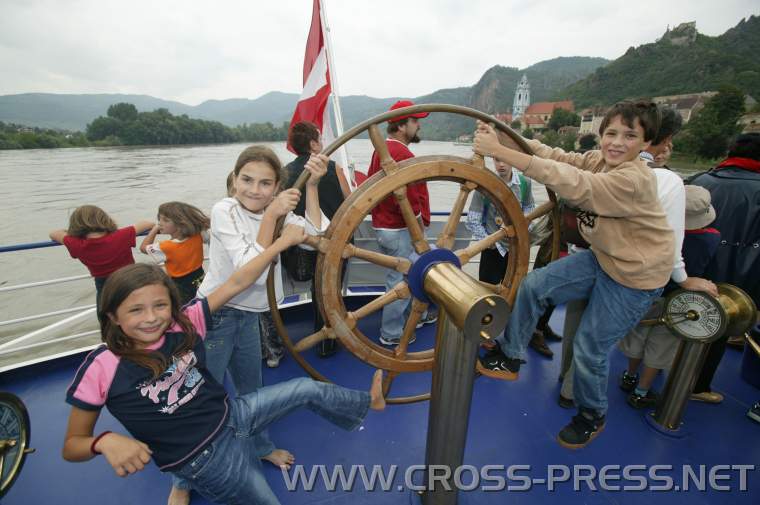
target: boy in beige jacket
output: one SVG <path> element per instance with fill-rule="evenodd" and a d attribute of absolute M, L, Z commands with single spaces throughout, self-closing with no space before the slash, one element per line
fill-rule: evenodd
<path fill-rule="evenodd" d="M 528 141 L 535 154 L 531 156 L 501 144 L 493 128 L 479 121 L 472 148 L 476 153 L 497 158 L 523 172 L 528 177 L 544 184 L 578 210 L 578 228 L 584 239 L 591 245 L 590 249 L 566 257 L 528 274 L 522 282 L 512 309 L 506 334 L 496 339 L 498 345 L 481 360 L 479 369 L 484 375 L 509 380 L 516 379 L 526 347 L 538 319 L 548 305 L 556 305 L 579 299 L 589 299 L 574 341 L 575 400 L 580 412 L 558 434 L 558 443 L 569 448 L 583 448 L 604 429 L 607 408 L 608 354 L 611 348 L 637 324 L 669 279 L 673 267 L 674 237 L 658 200 L 656 179 L 650 168 L 638 157 L 650 144 L 659 129 L 659 117 L 655 104 L 644 102 L 620 102 L 609 110 L 600 127 L 601 149 L 579 154 L 548 147 L 537 141 Z"/>

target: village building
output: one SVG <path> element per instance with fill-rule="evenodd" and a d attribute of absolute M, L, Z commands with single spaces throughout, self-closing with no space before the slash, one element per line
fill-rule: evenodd
<path fill-rule="evenodd" d="M 704 106 L 706 101 L 718 93 L 710 90 L 706 92 L 663 96 L 653 97 L 651 100 L 659 105 L 663 105 L 671 108 L 677 111 L 682 118 L 684 123 L 688 123 Z"/>
<path fill-rule="evenodd" d="M 742 133 L 760 133 L 760 112 L 756 112 L 754 113 L 749 113 L 745 114 L 739 118 L 738 123 L 742 128 Z"/>
<path fill-rule="evenodd" d="M 604 116 L 607 112 L 607 108 L 599 107 L 589 108 L 582 110 L 580 114 L 581 118 L 578 134 L 582 136 L 590 133 L 598 136 L 600 127 Z"/>
<path fill-rule="evenodd" d="M 525 111 L 524 116 L 526 126 L 537 132 L 545 131 L 548 127 L 548 123 L 553 113 L 557 109 L 563 109 L 574 113 L 574 105 L 572 101 L 547 102 L 538 102 L 529 106 Z"/>
<path fill-rule="evenodd" d="M 569 126 L 563 126 L 558 129 L 558 134 L 561 136 L 571 134 L 575 136 L 577 138 L 579 135 L 579 127 L 575 126 L 571 126 L 567 125 Z"/>

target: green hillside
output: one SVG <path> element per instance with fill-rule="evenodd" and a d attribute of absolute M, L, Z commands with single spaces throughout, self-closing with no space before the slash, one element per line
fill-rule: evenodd
<path fill-rule="evenodd" d="M 495 66 L 486 71 L 479 81 L 473 87 L 441 90 L 433 94 L 414 99 L 421 103 L 447 103 L 471 107 L 491 114 L 511 112 L 516 87 L 523 74 L 527 75 L 531 88 L 531 102 L 547 101 L 561 89 L 587 76 L 609 61 L 602 58 L 584 57 L 560 57 L 540 62 L 524 69 L 518 69 L 513 67 Z M 445 114 L 434 114 L 426 122 L 423 129 L 425 138 L 436 140 L 445 140 L 455 138 L 462 134 L 471 133 L 474 127 L 474 122 L 466 118 Z"/>
<path fill-rule="evenodd" d="M 623 99 L 687 93 L 714 90 L 725 84 L 731 84 L 756 98 L 760 97 L 760 16 L 751 16 L 722 35 L 714 37 L 699 34 L 693 25 L 685 23 L 667 32 L 656 42 L 629 49 L 623 56 L 600 68 L 587 77 L 555 94 L 555 98 L 565 98 L 574 100 L 577 107 L 596 105 L 608 105 Z"/>

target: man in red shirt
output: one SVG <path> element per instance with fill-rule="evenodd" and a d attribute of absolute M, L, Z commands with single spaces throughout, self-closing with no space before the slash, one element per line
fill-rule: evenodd
<path fill-rule="evenodd" d="M 402 216 L 400 209 L 393 196 L 389 196 L 372 210 L 372 225 L 375 231 L 381 252 L 392 256 L 410 258 L 414 252 L 410 235 Z M 414 157 L 413 153 L 409 150 L 408 144 L 420 142 L 418 134 L 420 130 L 419 120 L 428 116 L 427 111 L 397 117 L 388 122 L 386 144 L 392 158 L 397 162 Z M 403 328 L 411 307 L 410 298 L 387 304 L 383 309 L 380 342 L 386 345 L 395 345 L 399 343 Z M 407 186 L 407 196 L 417 218 L 427 227 L 430 223 L 430 212 L 428 188 L 424 181 Z M 403 274 L 390 269 L 386 277 L 385 288 L 387 292 L 403 280 Z M 379 155 L 374 151 L 368 171 L 368 177 L 381 170 Z M 392 105 L 389 111 L 414 105 L 412 101 L 402 100 Z M 422 317 L 421 324 L 434 322 L 437 316 L 430 313 Z M 413 335 L 409 343 L 415 339 Z"/>

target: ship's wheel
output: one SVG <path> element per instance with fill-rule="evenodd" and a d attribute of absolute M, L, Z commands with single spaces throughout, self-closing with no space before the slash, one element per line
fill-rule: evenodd
<path fill-rule="evenodd" d="M 370 139 L 380 158 L 382 170 L 365 181 L 344 202 L 336 213 L 323 237 L 310 237 L 307 243 L 319 250 L 315 278 L 318 304 L 326 324 L 320 331 L 296 341 L 291 340 L 278 309 L 274 287 L 274 269 L 270 269 L 268 281 L 268 297 L 275 325 L 285 345 L 298 363 L 314 378 L 321 381 L 330 381 L 310 364 L 301 353 L 328 338 L 338 339 L 345 348 L 362 361 L 374 367 L 386 370 L 384 392 L 388 396 L 394 379 L 401 373 L 427 371 L 433 368 L 434 348 L 408 353 L 408 344 L 422 315 L 428 307 L 428 301 L 414 278 L 414 264 L 407 258 L 390 256 L 353 245 L 351 240 L 358 227 L 375 206 L 388 197 L 394 197 L 399 205 L 417 256 L 428 257 L 432 249 L 449 256 L 455 255 L 461 266 L 500 240 L 507 240 L 510 252 L 506 272 L 500 284 L 487 286 L 495 293 L 502 296 L 512 305 L 520 282 L 528 270 L 530 248 L 528 222 L 553 212 L 553 259 L 557 258 L 559 247 L 559 219 L 556 213 L 556 196 L 547 189 L 550 200 L 525 217 L 519 203 L 511 191 L 496 174 L 486 168 L 482 156 L 467 158 L 445 155 L 434 155 L 411 158 L 398 163 L 391 158 L 378 125 L 395 117 L 422 112 L 443 112 L 461 114 L 493 124 L 495 128 L 509 136 L 525 153 L 533 154 L 525 141 L 502 122 L 484 113 L 465 107 L 441 104 L 426 104 L 402 108 L 376 116 L 356 126 L 337 139 L 322 153 L 329 156 L 341 146 L 364 131 L 369 130 Z M 344 304 L 341 287 L 342 263 L 355 257 L 385 268 L 395 269 L 405 275 L 405 279 L 389 291 L 356 310 L 349 311 Z M 424 181 L 449 181 L 459 184 L 459 192 L 452 206 L 450 216 L 432 248 L 406 196 L 408 185 Z M 479 241 L 469 244 L 466 248 L 453 251 L 456 229 L 471 191 L 479 191 L 493 203 L 503 223 L 500 230 Z M 396 300 L 412 297 L 411 313 L 405 324 L 399 345 L 394 349 L 388 349 L 360 331 L 357 322 Z M 387 397 L 388 403 L 407 403 L 429 399 L 428 393 L 414 396 Z M 293 186 L 302 189 L 309 174 L 305 171 Z"/>

